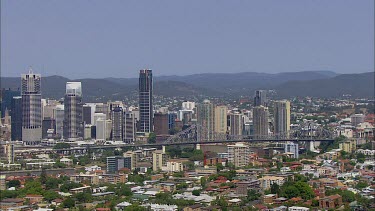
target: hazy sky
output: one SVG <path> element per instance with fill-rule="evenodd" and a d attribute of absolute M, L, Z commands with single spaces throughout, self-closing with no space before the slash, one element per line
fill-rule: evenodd
<path fill-rule="evenodd" d="M 183 75 L 210 72 L 267 72 L 271 73 L 290 71 L 319 70 L 330 70 L 342 73 L 368 72 L 374 70 L 374 0 L 242 0 L 230 1 L 224 0 L 168 1 L 88 0 L 1 0 L 1 67 L 3 76 L 17 76 L 27 71 L 29 65 L 33 66 L 34 71 L 46 75 L 58 74 L 71 78 L 98 77 L 137 77 L 139 69 L 148 68 L 153 69 L 155 75 Z"/>

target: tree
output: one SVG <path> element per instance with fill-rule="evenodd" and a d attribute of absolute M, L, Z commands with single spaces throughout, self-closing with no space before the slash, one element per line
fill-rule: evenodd
<path fill-rule="evenodd" d="M 362 189 L 368 187 L 368 183 L 366 182 L 361 182 L 361 181 L 357 183 L 356 188 L 361 190 Z"/>
<path fill-rule="evenodd" d="M 193 190 L 192 193 L 192 195 L 197 196 L 201 195 L 200 194 L 200 190 Z"/>
<path fill-rule="evenodd" d="M 200 181 L 202 189 L 203 188 L 206 186 L 207 181 L 205 177 L 201 177 Z"/>
<path fill-rule="evenodd" d="M 71 208 L 75 206 L 75 202 L 72 198 L 68 197 L 70 198 L 65 199 L 62 204 L 62 207 L 65 208 Z"/>
<path fill-rule="evenodd" d="M 252 189 L 250 190 L 248 190 L 247 195 L 247 200 L 250 201 L 258 200 L 260 196 L 260 195 L 256 190 Z"/>
<path fill-rule="evenodd" d="M 50 202 L 55 199 L 60 198 L 60 196 L 57 192 L 49 190 L 48 190 L 44 192 L 43 195 L 44 199 L 48 201 L 49 202 Z"/>
<path fill-rule="evenodd" d="M 47 190 L 50 189 L 54 189 L 58 188 L 59 182 L 61 182 L 61 181 L 54 178 L 48 177 L 45 183 L 45 186 Z"/>
<path fill-rule="evenodd" d="M 64 149 L 69 148 L 72 146 L 68 143 L 57 143 L 54 147 L 54 149 Z"/>
<path fill-rule="evenodd" d="M 7 185 L 8 188 L 13 187 L 17 188 L 20 187 L 21 184 L 19 180 L 10 180 Z"/>
<path fill-rule="evenodd" d="M 149 132 L 148 143 L 156 143 L 156 134 L 152 132 L 150 134 Z"/>
<path fill-rule="evenodd" d="M 280 193 L 280 188 L 278 184 L 277 183 L 273 183 L 271 186 L 271 193 L 274 194 L 275 194 L 279 195 Z"/>
<path fill-rule="evenodd" d="M 45 184 L 47 180 L 47 175 L 46 170 L 47 169 L 43 168 L 42 169 L 40 177 L 40 180 L 42 184 Z"/>

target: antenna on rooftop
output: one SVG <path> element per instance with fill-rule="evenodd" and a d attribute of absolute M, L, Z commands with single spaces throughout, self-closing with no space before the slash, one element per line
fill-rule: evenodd
<path fill-rule="evenodd" d="M 29 74 L 32 74 L 33 73 L 32 66 L 29 66 Z"/>

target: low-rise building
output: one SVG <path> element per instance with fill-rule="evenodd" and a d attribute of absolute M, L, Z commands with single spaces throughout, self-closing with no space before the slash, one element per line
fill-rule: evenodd
<path fill-rule="evenodd" d="M 333 195 L 322 198 L 319 201 L 319 207 L 326 210 L 333 209 L 340 207 L 342 204 L 342 197 L 340 195 L 336 194 L 337 195 Z"/>
<path fill-rule="evenodd" d="M 272 184 L 276 183 L 277 184 L 280 186 L 284 184 L 285 180 L 285 178 L 284 177 L 274 176 L 265 176 L 259 179 L 260 183 L 260 187 L 264 190 L 267 190 L 271 188 Z"/>

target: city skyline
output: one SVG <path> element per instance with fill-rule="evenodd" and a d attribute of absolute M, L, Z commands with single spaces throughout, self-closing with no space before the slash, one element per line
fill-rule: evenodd
<path fill-rule="evenodd" d="M 197 5 L 172 2 L 167 9 L 152 2 L 137 3 L 131 2 L 124 3 L 113 1 L 111 5 L 95 1 L 84 1 L 76 2 L 68 1 L 51 3 L 42 1 L 2 1 L 2 50 L 1 67 L 3 76 L 19 76 L 30 64 L 44 76 L 59 75 L 70 78 L 95 78 L 108 77 L 137 78 L 137 69 L 150 68 L 158 71 L 154 76 L 167 75 L 186 75 L 200 73 L 264 72 L 268 73 L 316 70 L 328 70 L 340 73 L 356 73 L 373 71 L 374 63 L 373 32 L 373 1 L 333 1 L 303 2 L 291 0 L 281 3 L 275 1 L 271 4 L 258 1 L 244 2 L 240 4 L 232 4 L 210 1 Z M 141 11 L 143 16 L 135 19 Z"/>

